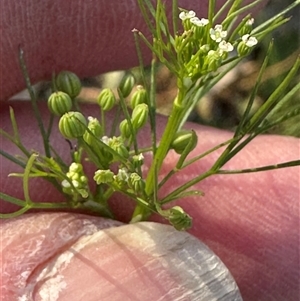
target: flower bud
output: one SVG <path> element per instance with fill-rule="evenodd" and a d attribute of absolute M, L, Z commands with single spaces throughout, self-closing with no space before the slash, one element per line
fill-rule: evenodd
<path fill-rule="evenodd" d="M 125 118 L 120 124 L 119 126 L 120 132 L 122 136 L 122 137 L 126 139 L 130 137 L 132 133 L 131 132 L 129 127 L 128 122 Z"/>
<path fill-rule="evenodd" d="M 171 149 L 174 149 L 176 153 L 181 154 L 182 154 L 185 149 L 188 153 L 190 152 L 196 147 L 198 138 L 197 137 L 196 133 L 193 131 L 185 130 L 181 130 L 175 134 L 175 136 L 171 144 Z"/>
<path fill-rule="evenodd" d="M 128 158 L 129 156 L 129 152 L 125 145 L 124 146 L 123 139 L 120 137 L 114 137 L 109 139 L 108 146 L 112 148 L 115 151 L 121 156 L 124 158 Z"/>
<path fill-rule="evenodd" d="M 108 111 L 112 109 L 116 102 L 116 99 L 114 94 L 111 89 L 106 88 L 102 90 L 97 99 L 97 102 L 103 111 Z"/>
<path fill-rule="evenodd" d="M 50 111 L 54 114 L 58 116 L 60 116 L 66 113 L 71 110 L 72 106 L 72 101 L 69 95 L 63 92 L 59 91 L 60 92 L 56 92 L 52 93 L 48 99 L 48 107 Z"/>
<path fill-rule="evenodd" d="M 128 180 L 128 184 L 129 186 L 133 191 L 138 193 L 142 192 L 145 188 L 145 183 L 140 176 L 136 173 L 131 173 Z"/>
<path fill-rule="evenodd" d="M 148 117 L 148 106 L 145 104 L 138 104 L 134 109 L 132 113 L 132 117 L 131 120 L 134 130 L 137 130 L 144 126 L 147 121 Z"/>
<path fill-rule="evenodd" d="M 136 91 L 133 94 L 130 100 L 130 104 L 132 109 L 133 109 L 139 104 L 146 103 L 147 99 L 147 92 L 142 86 L 138 86 Z"/>
<path fill-rule="evenodd" d="M 132 158 L 132 162 L 135 169 L 136 169 L 142 166 L 144 162 L 144 157 L 142 153 L 141 153 L 137 155 L 133 155 Z"/>
<path fill-rule="evenodd" d="M 127 186 L 130 174 L 129 174 L 127 169 L 125 168 L 121 168 L 118 170 L 118 174 L 114 176 L 114 184 L 120 188 L 118 189 L 123 189 Z"/>
<path fill-rule="evenodd" d="M 239 43 L 237 47 L 237 51 L 240 57 L 241 56 L 246 56 L 251 52 L 251 48 L 249 48 L 243 41 Z"/>
<path fill-rule="evenodd" d="M 120 92 L 121 92 L 123 97 L 125 98 L 128 97 L 132 90 L 135 84 L 135 79 L 131 72 L 129 73 L 124 76 L 119 85 Z"/>
<path fill-rule="evenodd" d="M 207 55 L 205 59 L 204 66 L 205 66 L 207 71 L 215 71 L 221 66 L 222 60 L 222 53 L 221 53 L 218 51 L 210 50 Z"/>
<path fill-rule="evenodd" d="M 174 207 L 170 209 L 170 215 L 167 217 L 169 221 L 177 230 L 182 231 L 189 229 L 192 225 L 192 219 L 182 208 L 178 206 L 174 206 Z"/>
<path fill-rule="evenodd" d="M 254 19 L 248 17 L 248 19 L 245 23 L 241 28 L 239 31 L 239 35 L 242 36 L 248 34 L 250 34 L 253 28 Z"/>
<path fill-rule="evenodd" d="M 59 125 L 59 129 L 62 135 L 67 138 L 70 139 L 77 138 L 81 137 L 85 133 L 87 125 L 87 122 L 84 116 L 79 112 L 75 112 L 71 111 L 71 112 L 66 113 L 60 118 Z"/>
<path fill-rule="evenodd" d="M 245 56 L 249 54 L 252 50 L 254 46 L 258 43 L 257 39 L 255 37 L 248 35 L 250 34 L 246 34 L 242 36 L 242 41 L 238 44 L 237 49 L 237 53 L 238 51 L 239 56 Z"/>
<path fill-rule="evenodd" d="M 89 195 L 89 191 L 87 183 L 89 181 L 84 173 L 82 164 L 74 162 L 69 166 L 69 170 L 66 174 L 66 175 L 69 180 L 69 181 L 65 179 L 61 182 L 63 192 L 70 195 L 73 195 L 74 199 L 77 199 L 76 195 L 80 194 L 82 198 L 87 198 Z M 71 181 L 72 185 L 70 183 Z"/>
<path fill-rule="evenodd" d="M 102 183 L 109 183 L 113 182 L 114 178 L 114 175 L 112 171 L 108 170 L 97 170 L 93 178 L 98 185 Z"/>
<path fill-rule="evenodd" d="M 102 136 L 102 128 L 98 119 L 92 117 L 88 117 L 89 123 L 88 122 L 88 127 L 89 131 L 86 130 L 83 136 L 84 141 L 88 144 L 91 145 L 92 145 L 95 140 L 96 139 Z M 91 131 L 93 134 L 93 135 L 90 133 Z"/>
<path fill-rule="evenodd" d="M 78 96 L 81 90 L 81 84 L 80 80 L 76 74 L 69 71 L 62 71 L 57 75 L 55 83 L 58 90 L 67 93 L 72 99 Z"/>

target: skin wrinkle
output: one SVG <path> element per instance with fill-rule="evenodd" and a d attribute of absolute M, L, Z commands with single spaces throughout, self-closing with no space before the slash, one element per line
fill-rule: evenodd
<path fill-rule="evenodd" d="M 126 256 L 126 258 L 130 259 L 130 260 L 133 265 L 134 266 L 139 267 L 135 264 L 139 263 L 137 264 L 141 267 L 140 268 L 136 268 L 136 270 L 138 273 L 140 278 L 142 279 L 146 278 L 150 280 L 151 282 L 151 279 L 147 273 L 147 269 L 144 268 L 144 263 L 131 253 L 129 249 L 125 244 L 120 242 L 118 238 L 107 233 L 108 237 L 109 237 L 113 240 L 116 245 L 120 245 L 119 246 L 122 251 Z M 161 291 L 162 293 L 164 290 L 164 286 L 163 284 L 156 281 L 155 285 L 157 289 Z"/>
<path fill-rule="evenodd" d="M 120 252 L 120 248 L 118 248 L 114 247 L 114 248 L 118 254 L 122 254 L 124 253 L 123 250 L 123 244 L 125 243 L 129 248 L 131 254 L 135 254 L 135 257 L 137 257 L 141 259 L 142 266 L 144 266 L 144 263 L 147 262 L 151 263 L 148 258 L 147 260 L 148 255 L 151 256 L 157 252 L 162 252 L 158 249 L 165 243 L 157 242 L 155 240 L 155 243 L 152 248 L 148 250 L 144 247 L 149 245 L 147 241 L 146 241 L 142 244 L 140 243 L 140 239 L 142 236 L 145 240 L 145 236 L 141 234 L 132 234 L 132 230 L 136 227 L 142 226 L 144 224 L 138 224 L 140 225 L 131 226 L 127 226 L 129 227 L 133 227 L 131 231 L 127 230 L 126 231 L 127 227 L 123 229 L 116 229 L 116 233 L 114 236 L 121 240 L 121 249 L 121 253 Z M 113 269 L 111 274 L 109 275 L 114 278 L 114 275 L 119 275 L 120 280 L 123 284 L 123 279 L 119 271 L 123 271 L 122 270 L 120 266 L 119 268 L 120 270 L 116 269 L 118 270 Z M 87 254 L 86 256 L 90 257 L 94 255 L 89 255 L 89 251 L 91 251 L 96 248 L 92 247 L 92 246 L 93 245 L 88 245 L 83 251 L 83 255 Z M 169 264 L 173 267 L 176 267 L 177 265 L 172 264 L 172 261 L 171 257 L 167 255 L 163 257 L 163 260 L 168 260 Z M 74 262 L 74 265 L 76 265 L 77 269 L 81 270 L 84 274 L 84 267 L 80 265 L 80 262 Z M 106 238 L 104 241 L 99 241 L 100 245 L 104 246 L 109 245 L 105 242 Z M 110 260 L 114 262 L 118 261 L 118 260 L 119 255 L 117 258 L 109 258 Z M 166 233 L 166 237 L 163 242 L 170 240 L 168 238 L 170 234 Z M 151 269 L 151 264 L 150 267 L 147 263 L 148 273 L 149 273 L 154 269 Z M 142 250 L 145 255 L 140 256 L 138 251 L 136 250 Z M 115 228 L 110 230 L 104 232 L 114 233 Z M 155 278 L 158 281 L 162 282 L 162 279 L 157 279 L 157 273 L 155 273 Z M 124 260 L 122 260 L 123 264 L 121 265 L 125 266 L 128 266 L 128 263 L 124 262 Z M 146 285 L 147 289 L 152 289 L 151 285 L 149 286 L 146 282 L 147 286 Z M 102 286 L 102 292 L 106 292 L 106 288 Z M 152 230 L 153 231 L 149 231 L 145 232 L 146 236 L 150 233 L 154 231 Z M 104 250 L 104 254 L 101 250 L 102 257 L 105 257 L 105 248 Z M 131 273 L 127 274 L 126 281 L 130 281 L 130 279 L 127 279 Z M 95 258 L 95 264 L 97 264 L 99 258 Z M 146 298 L 147 299 L 142 298 L 142 294 L 139 300 L 149 300 Z M 111 266 L 111 262 L 106 262 L 106 265 Z M 101 270 L 105 269 L 106 266 L 102 264 L 102 268 Z M 154 297 L 153 295 L 151 300 L 156 300 L 155 295 Z M 125 261 L 129 260 L 127 256 L 125 256 Z M 140 292 L 143 293 L 143 290 L 140 286 Z M 72 298 L 73 295 L 68 295 L 68 298 Z M 165 286 L 169 284 L 165 281 L 164 280 Z M 136 275 L 137 276 L 140 282 L 140 276 Z M 165 291 L 168 291 L 168 288 L 165 287 Z M 189 268 L 187 267 L 183 270 L 185 271 Z M 181 273 L 176 273 L 177 277 Z M 103 296 L 101 294 L 101 300 L 103 300 Z M 124 233 L 123 234 L 119 233 L 120 231 Z M 195 242 L 197 241 L 193 239 L 191 239 Z M 92 277 L 92 275 L 89 271 L 89 275 L 91 275 Z M 108 253 L 109 251 L 110 247 L 107 251 Z M 178 279 L 179 283 L 181 283 L 180 279 L 179 281 Z M 76 294 L 76 291 L 72 293 Z M 175 300 L 171 298 L 170 300 Z M 135 240 L 138 238 L 138 241 Z M 193 268 L 198 265 L 195 265 Z M 189 243 L 188 245 L 185 247 L 188 247 Z M 63 274 L 66 275 L 67 278 L 67 274 Z M 159 227 L 158 225 L 155 226 Z M 131 261 L 130 259 L 129 264 Z M 158 267 L 155 268 L 159 268 L 159 265 Z M 148 298 L 148 295 L 144 295 L 147 296 Z M 138 245 L 135 244 L 138 243 Z M 186 277 L 183 278 L 186 279 Z M 130 285 L 129 282 L 128 285 Z M 100 297 L 99 294 L 98 297 Z M 174 242 L 176 241 L 175 239 Z M 171 282 L 170 285 L 172 284 Z M 115 299 L 118 300 L 120 299 Z"/>
<path fill-rule="evenodd" d="M 104 276 L 104 278 L 108 280 L 111 283 L 118 287 L 119 291 L 122 290 L 125 295 L 130 296 L 130 300 L 136 300 L 134 299 L 136 298 L 133 299 L 131 293 L 129 295 L 129 291 L 127 290 L 124 291 L 123 286 L 125 289 L 125 286 L 118 282 L 106 272 L 105 271 L 104 269 L 99 267 L 98 269 L 97 265 L 93 262 L 91 265 L 91 261 L 86 258 L 83 255 L 76 253 L 73 249 L 72 253 L 73 251 L 76 255 L 76 258 L 79 258 L 80 261 L 93 268 L 91 269 L 97 272 L 99 276 Z M 113 261 L 114 261 L 114 258 L 110 257 L 109 259 Z M 106 255 L 101 252 L 102 257 Z M 91 278 L 92 276 L 91 271 L 89 274 Z M 79 268 L 77 263 L 76 265 L 80 270 L 80 265 Z M 100 243 L 103 245 L 104 243 L 105 242 Z M 114 273 L 118 274 L 117 271 Z M 122 251 L 121 251 L 122 253 L 124 252 Z M 125 258 L 127 258 L 126 255 Z"/>
<path fill-rule="evenodd" d="M 61 252 L 77 241 L 79 237 L 85 233 L 93 232 L 102 228 L 114 225 L 115 226 L 121 224 L 115 221 L 108 221 L 97 218 L 88 219 L 89 225 L 82 222 L 87 219 L 86 216 L 78 214 L 74 216 L 64 213 L 52 214 L 53 220 L 48 219 L 44 225 L 40 222 L 39 233 L 32 232 L 35 227 L 33 222 L 43 221 L 43 215 L 37 216 L 35 220 L 28 221 L 29 215 L 23 216 L 16 222 L 20 225 L 13 229 L 22 234 L 18 242 L 18 237 L 11 233 L 7 233 L 6 227 L 9 227 L 9 220 L 1 221 L 3 229 L 0 244 L 3 264 L 1 264 L 3 271 L 7 271 L 7 275 L 14 275 L 14 277 L 3 278 L 7 280 L 2 282 L 4 286 L 6 282 L 7 287 L 14 287 L 14 284 L 18 283 L 19 287 L 17 291 L 21 292 L 30 282 L 45 264 L 55 257 L 57 253 Z M 64 216 L 68 218 L 63 222 L 70 232 L 68 236 L 62 236 L 60 230 L 62 226 L 61 220 Z M 29 272 L 25 275 L 26 279 L 21 279 L 15 283 L 22 271 L 27 271 Z M 7 241 L 6 236 L 15 238 L 10 242 Z M 88 226 L 93 223 L 96 227 L 94 229 Z M 34 242 L 36 246 L 39 245 L 38 249 L 30 243 Z M 34 252 L 34 255 L 29 256 L 28 252 Z M 22 220 L 26 220 L 26 223 L 22 223 Z M 2 287 L 3 293 L 6 287 Z M 22 251 L 18 257 L 19 250 Z M 14 261 L 8 261 L 9 258 Z M 49 249 L 49 244 L 52 245 Z"/>
<path fill-rule="evenodd" d="M 100 267 L 93 263 L 93 261 L 88 259 L 84 256 L 81 254 L 77 252 L 74 252 L 76 257 L 84 263 L 92 268 L 95 272 L 99 274 L 99 276 L 106 278 L 108 282 L 109 282 L 115 286 L 119 291 L 123 292 L 123 294 L 131 298 L 129 299 L 131 300 L 136 301 L 140 300 L 136 298 L 134 294 L 133 294 L 127 289 L 125 285 L 120 285 L 117 280 L 110 276 L 109 272 L 107 272 L 103 269 L 100 268 Z"/>

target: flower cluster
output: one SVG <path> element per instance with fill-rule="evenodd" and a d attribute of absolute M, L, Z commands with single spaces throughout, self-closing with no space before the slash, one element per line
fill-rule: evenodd
<path fill-rule="evenodd" d="M 69 167 L 69 170 L 66 174 L 67 179 L 63 180 L 61 184 L 62 186 L 63 192 L 69 195 L 72 195 L 74 201 L 78 199 L 78 195 L 85 199 L 89 196 L 88 181 L 88 179 L 84 173 L 82 164 L 73 162 Z"/>
<path fill-rule="evenodd" d="M 213 27 L 208 26 L 210 23 L 208 19 L 197 17 L 193 10 L 180 12 L 179 17 L 182 21 L 184 32 L 180 35 L 176 36 L 176 51 L 180 60 L 186 69 L 186 76 L 196 79 L 212 71 L 216 71 L 227 57 L 229 52 L 234 51 L 234 45 L 237 45 L 237 51 L 240 56 L 248 54 L 251 50 L 251 48 L 257 44 L 257 39 L 249 34 L 252 29 L 253 19 L 249 19 L 239 31 L 244 34 L 240 36 L 235 40 L 231 40 L 235 37 L 226 40 L 228 37 L 228 30 L 221 24 L 217 24 Z"/>
<path fill-rule="evenodd" d="M 100 169 L 96 171 L 93 178 L 97 185 L 106 184 L 110 185 L 114 190 L 123 191 L 133 194 L 139 195 L 143 193 L 145 186 L 144 180 L 142 178 L 137 172 L 129 172 L 127 168 L 123 167 L 118 169 L 117 175 L 110 170 L 104 170 Z"/>

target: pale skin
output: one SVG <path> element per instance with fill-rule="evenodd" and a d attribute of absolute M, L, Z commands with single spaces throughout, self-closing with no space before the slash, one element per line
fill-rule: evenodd
<path fill-rule="evenodd" d="M 244 300 L 296 300 L 299 296 L 299 176 L 300 170 L 298 166 L 292 168 L 245 175 L 218 176 L 207 179 L 197 186 L 206 193 L 204 197 L 184 200 L 179 202 L 194 218 L 193 228 L 189 232 L 204 242 L 222 259 L 233 275 L 240 289 Z M 140 29 L 144 28 L 134 1 L 90 1 L 84 6 L 81 1 L 22 1 L 0 0 L 2 17 L 0 98 L 1 102 L 1 127 L 6 129 L 10 127 L 6 100 L 25 87 L 18 63 L 18 46 L 22 45 L 25 52 L 26 62 L 33 82 L 52 77 L 50 73 L 64 69 L 70 69 L 82 77 L 95 75 L 109 70 L 129 68 L 137 63 L 132 37 L 131 29 L 135 27 Z M 1 252 L 3 262 L 14 262 L 24 272 L 33 256 L 43 263 L 43 255 L 36 255 L 34 242 L 28 245 L 27 255 L 16 259 L 11 247 L 19 244 L 24 238 L 24 234 L 30 228 L 30 236 L 33 242 L 42 234 L 51 237 L 51 242 L 59 253 L 62 247 L 56 240 L 55 231 L 74 217 L 72 213 L 57 215 L 55 219 L 48 213 L 39 218 L 29 220 L 27 226 L 21 226 L 18 219 L 8 221 L 10 232 L 3 231 L 6 222 L 1 221 L 1 244 L 10 240 L 9 246 Z M 264 136 L 257 139 L 228 164 L 227 168 L 245 168 L 272 164 L 299 159 L 299 139 L 275 136 Z M 36 137 L 37 128 L 32 116 L 30 104 L 13 103 L 14 107 L 25 144 L 32 148 L 40 149 L 40 145 Z M 230 133 L 188 123 L 188 127 L 195 129 L 199 136 L 199 142 L 195 153 L 199 153 L 229 138 Z M 15 170 L 15 166 L 1 158 L 1 190 L 22 199 L 22 188 L 19 180 L 7 178 L 7 174 Z M 38 201 L 63 201 L 62 197 L 49 187 L 39 185 L 31 186 L 31 199 Z M 112 201 L 114 212 L 120 220 L 127 221 L 133 205 L 120 197 Z M 214 157 L 208 157 L 182 173 L 182 179 L 186 176 L 193 177 L 210 166 Z M 76 277 L 78 272 L 75 263 L 68 277 L 74 280 L 70 292 L 80 288 L 83 292 L 87 283 Z M 185 1 L 184 6 L 200 12 L 205 8 L 203 2 L 197 1 Z M 54 139 L 56 147 L 63 153 L 68 146 L 63 139 Z M 14 155 L 15 148 L 2 139 L 1 147 Z M 82 225 L 71 225 L 71 232 L 75 240 Z M 117 270 L 122 262 L 111 261 L 110 271 Z M 165 161 L 164 171 L 174 161 L 174 156 L 169 156 Z M 1 203 L 1 212 L 8 212 L 11 208 L 5 203 Z M 95 257 L 99 256 L 95 245 L 88 250 Z M 152 282 L 154 288 L 158 295 L 161 289 L 159 283 Z M 170 187 L 182 182 L 179 177 L 169 183 Z M 5 290 L 4 300 L 10 300 L 12 292 Z M 7 281 L 8 275 L 1 274 L 3 283 Z M 159 122 L 165 125 L 166 119 L 159 116 Z M 129 283 L 128 287 L 134 288 L 137 283 Z M 93 112 L 93 108 L 86 108 L 88 112 Z M 119 245 L 114 248 L 125 248 L 126 246 Z M 86 217 L 94 221 L 95 217 Z M 161 220 L 154 216 L 152 220 Z M 108 252 L 108 258 L 114 254 Z M 11 278 L 15 270 L 11 269 Z"/>

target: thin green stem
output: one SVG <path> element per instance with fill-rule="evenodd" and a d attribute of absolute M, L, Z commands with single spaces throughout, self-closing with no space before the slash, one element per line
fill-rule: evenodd
<path fill-rule="evenodd" d="M 299 166 L 300 164 L 300 160 L 293 160 L 295 161 L 291 161 L 277 164 L 260 167 L 246 169 L 234 170 L 223 170 L 221 169 L 216 172 L 216 174 L 235 174 L 248 173 L 266 171 L 271 170 L 284 168 L 288 167 Z"/>
<path fill-rule="evenodd" d="M 111 137 L 115 136 L 116 130 L 118 125 L 120 121 L 121 107 L 119 106 L 117 106 L 116 111 L 114 117 L 113 123 L 110 131 L 109 137 Z"/>
<path fill-rule="evenodd" d="M 156 155 L 157 147 L 156 143 L 157 139 L 156 128 L 156 80 L 155 76 L 156 72 L 156 60 L 154 57 L 151 64 L 151 79 L 150 77 L 151 82 L 150 86 L 149 105 L 148 103 L 149 111 L 150 125 L 151 129 L 152 151 L 154 157 Z"/>
<path fill-rule="evenodd" d="M 276 22 L 276 20 L 283 16 L 288 12 L 294 8 L 298 5 L 300 4 L 300 0 L 298 0 L 294 2 L 285 9 L 280 12 L 276 15 L 274 16 L 255 28 L 252 32 L 251 34 L 255 35 L 265 30 L 265 29 L 270 27 L 272 23 Z"/>
<path fill-rule="evenodd" d="M 19 58 L 22 71 L 25 81 L 31 100 L 31 102 L 36 120 L 37 120 L 38 126 L 42 136 L 45 153 L 47 157 L 51 157 L 51 155 L 49 143 L 47 134 L 45 129 L 44 126 L 37 103 L 37 100 L 36 95 L 32 87 L 27 69 L 24 58 L 24 53 L 21 47 L 20 49 Z"/>
<path fill-rule="evenodd" d="M 165 204 L 177 198 L 178 195 L 185 191 L 192 186 L 203 180 L 208 177 L 216 173 L 215 172 L 215 171 L 211 169 L 210 170 L 187 182 L 181 186 L 176 189 L 167 196 L 161 199 L 160 202 L 160 203 Z"/>
<path fill-rule="evenodd" d="M 14 204 L 20 207 L 26 207 L 27 203 L 24 201 L 20 199 L 18 199 L 16 198 L 6 194 L 2 192 L 0 192 L 0 199 L 1 199 L 12 204 Z"/>
<path fill-rule="evenodd" d="M 215 12 L 215 4 L 216 0 L 209 0 L 208 15 L 209 24 L 209 28 L 212 28 L 213 27 L 213 23 Z"/>
<path fill-rule="evenodd" d="M 136 136 L 136 131 L 133 126 L 132 124 L 130 115 L 127 108 L 125 100 L 120 90 L 118 88 L 118 92 L 120 99 L 120 104 L 123 112 L 128 123 L 129 128 L 130 132 L 131 132 L 133 145 L 135 154 L 138 155 L 139 153 L 137 141 Z"/>
<path fill-rule="evenodd" d="M 251 4 L 246 5 L 239 9 L 236 9 L 239 7 L 233 5 L 233 8 L 229 13 L 226 18 L 222 23 L 225 28 L 227 28 L 232 21 L 234 19 L 239 16 L 245 12 L 249 11 L 251 9 L 257 5 L 264 0 L 257 0 L 250 3 Z M 239 2 L 243 2 L 240 0 L 236 1 Z"/>
<path fill-rule="evenodd" d="M 213 18 L 213 25 L 218 19 L 219 18 L 220 18 L 227 8 L 230 6 L 231 2 L 236 1 L 234 0 L 227 0 L 224 4 L 218 11 L 219 12 L 216 12 Z"/>
<path fill-rule="evenodd" d="M 151 13 L 153 18 L 155 15 L 155 11 L 153 11 L 154 9 L 152 5 L 152 3 L 149 3 L 149 0 L 138 0 L 138 4 L 143 17 L 148 29 L 149 29 L 152 34 L 153 35 L 154 35 L 156 31 L 152 23 L 148 14 L 146 6 L 147 4 L 148 7 L 148 10 L 150 10 L 150 15 Z M 153 9 L 151 9 L 151 5 L 152 7 Z M 146 5 L 144 4 L 146 3 Z M 154 12 L 154 16 L 153 14 Z"/>
<path fill-rule="evenodd" d="M 172 3 L 172 15 L 173 31 L 173 35 L 175 36 L 177 34 L 178 30 L 178 18 L 179 14 L 178 5 L 178 0 L 173 0 Z"/>
<path fill-rule="evenodd" d="M 180 123 L 182 115 L 183 107 L 175 101 L 173 105 L 173 109 L 169 119 L 160 143 L 157 149 L 157 151 L 152 164 L 149 171 L 146 181 L 146 186 L 145 190 L 147 195 L 150 196 L 153 192 L 153 188 L 155 184 L 154 181 L 154 176 L 155 170 L 159 171 L 166 156 L 169 150 L 171 143 Z"/>
<path fill-rule="evenodd" d="M 52 131 L 54 119 L 54 114 L 51 113 L 48 127 L 47 132 L 47 139 L 49 139 Z M 51 145 L 50 148 L 51 150 Z"/>
<path fill-rule="evenodd" d="M 151 68 L 150 85 L 149 90 L 150 88 L 150 94 L 147 93 L 147 103 L 149 110 L 149 115 L 151 131 L 152 139 L 152 147 L 153 155 L 155 155 L 156 151 L 156 82 L 155 78 L 156 72 L 156 59 L 153 53 L 153 58 L 151 64 Z M 142 80 L 143 82 L 144 88 L 148 90 L 148 86 L 145 75 L 144 66 L 139 40 L 139 36 L 135 30 L 134 33 L 134 37 L 139 63 L 140 72 L 142 76 Z"/>
<path fill-rule="evenodd" d="M 107 132 L 105 131 L 106 127 L 105 120 L 105 113 L 103 109 L 100 109 L 101 113 L 100 112 L 101 116 L 101 124 L 103 133 Z"/>
<path fill-rule="evenodd" d="M 19 160 L 13 156 L 9 154 L 1 149 L 0 148 L 0 153 L 3 157 L 7 158 L 7 159 L 23 168 L 27 167 L 25 166 L 27 165 L 23 162 Z"/>
<path fill-rule="evenodd" d="M 259 125 L 265 118 L 271 110 L 279 102 L 281 97 L 284 93 L 286 89 L 297 72 L 300 65 L 300 58 L 298 58 L 296 62 L 288 74 L 278 87 L 276 89 L 267 100 L 258 110 L 249 121 L 249 123 L 245 126 L 247 126 L 245 131 L 250 132 L 254 129 L 259 126 Z"/>
<path fill-rule="evenodd" d="M 16 218 L 16 217 L 20 216 L 30 209 L 31 209 L 31 207 L 27 205 L 26 206 L 12 213 L 0 213 L 0 219 Z"/>
<path fill-rule="evenodd" d="M 235 138 L 232 138 L 218 145 L 199 155 L 191 159 L 184 163 L 180 169 L 176 168 L 176 167 L 169 172 L 163 179 L 159 184 L 158 189 L 159 189 L 175 174 L 192 164 L 193 164 L 206 156 L 219 149 L 229 144 L 235 140 Z"/>
<path fill-rule="evenodd" d="M 255 100 L 260 83 L 264 72 L 267 66 L 272 49 L 273 45 L 272 41 L 269 45 L 266 56 L 260 69 L 254 88 L 253 88 L 245 111 L 237 128 L 235 132 L 235 136 L 238 136 L 245 131 L 244 127 L 246 123 L 247 122 L 248 122 L 251 110 L 252 107 Z"/>
<path fill-rule="evenodd" d="M 31 171 L 32 165 L 33 167 L 34 162 L 38 156 L 38 154 L 33 153 L 28 160 L 27 164 L 24 171 L 23 184 L 23 186 L 24 198 L 27 204 L 31 204 L 32 202 L 30 198 L 29 191 L 29 176 Z"/>

